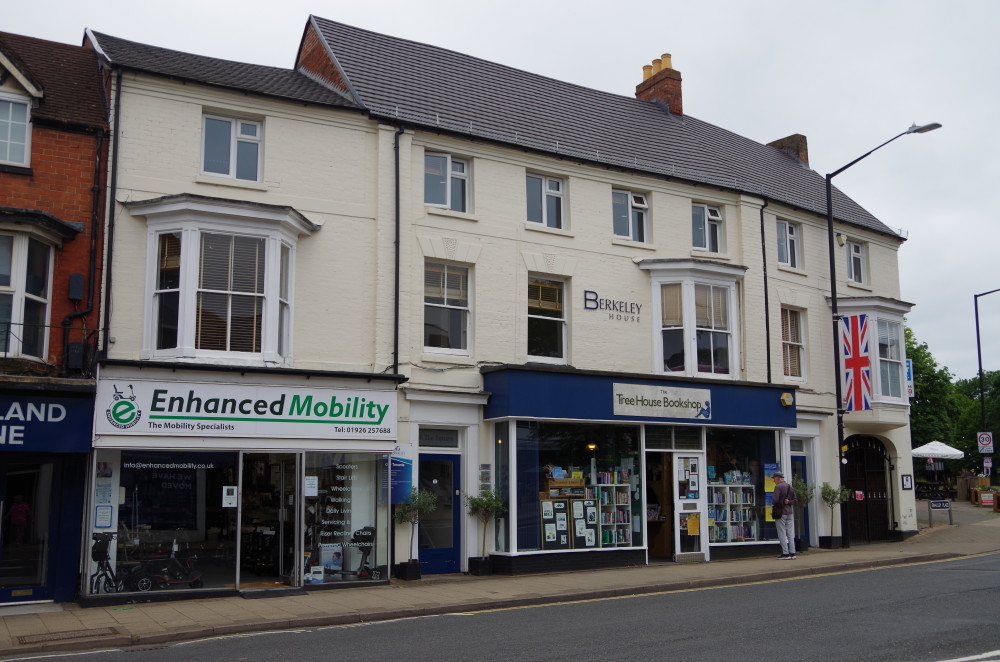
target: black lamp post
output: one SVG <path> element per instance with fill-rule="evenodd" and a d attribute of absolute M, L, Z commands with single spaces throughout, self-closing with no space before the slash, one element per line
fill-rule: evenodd
<path fill-rule="evenodd" d="M 851 167 L 884 146 L 905 135 L 932 131 L 941 127 L 938 122 L 919 126 L 914 124 L 904 131 L 876 147 L 825 177 L 826 189 L 826 208 L 827 218 L 832 320 L 833 353 L 835 370 L 835 390 L 837 418 L 837 439 L 838 457 L 840 461 L 840 477 L 841 485 L 846 484 L 846 459 L 843 454 L 844 450 L 843 399 L 841 382 L 842 378 L 839 339 L 840 334 L 836 278 L 835 236 L 834 229 L 832 191 L 832 178 Z M 841 506 L 841 538 L 843 547 L 850 547 L 849 524 L 849 508 Z"/>
<path fill-rule="evenodd" d="M 995 289 L 990 291 L 974 295 L 975 318 L 976 324 L 977 353 L 978 361 L 979 390 L 981 409 L 981 432 L 986 431 L 986 414 L 984 394 L 983 373 L 981 353 L 979 317 L 978 310 L 978 298 L 990 294 L 1000 291 L 1000 289 Z"/>

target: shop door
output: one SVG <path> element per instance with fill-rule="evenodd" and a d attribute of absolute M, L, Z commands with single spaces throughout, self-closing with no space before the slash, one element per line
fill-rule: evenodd
<path fill-rule="evenodd" d="M 422 519 L 418 528 L 419 544 L 419 558 L 422 574 L 460 573 L 460 558 L 461 544 L 460 527 L 462 508 L 461 500 L 460 455 L 422 455 L 419 460 L 419 489 L 428 490 L 439 496 L 437 510 Z"/>
<path fill-rule="evenodd" d="M 47 586 L 50 527 L 51 492 L 53 465 L 49 463 L 5 462 L 0 467 L 0 604 L 28 600 L 51 599 L 51 587 Z"/>
<path fill-rule="evenodd" d="M 794 520 L 795 532 L 795 537 L 804 540 L 807 545 L 810 538 L 809 520 L 810 514 L 810 509 L 808 504 L 800 504 L 796 509 Z M 791 461 L 793 480 L 797 477 L 801 479 L 805 484 L 809 482 L 806 465 L 806 458 L 799 456 L 792 456 Z"/>
<path fill-rule="evenodd" d="M 674 532 L 673 528 L 674 500 L 671 481 L 672 471 L 672 453 L 655 453 L 649 452 L 646 457 L 646 505 L 649 551 L 649 558 L 673 560 L 674 550 Z"/>
<path fill-rule="evenodd" d="M 848 439 L 846 484 L 850 492 L 850 499 L 848 503 L 850 523 L 850 544 L 878 542 L 888 542 L 891 538 L 891 520 L 890 515 L 892 508 L 888 477 L 889 465 L 885 447 L 881 441 L 872 437 L 857 437 Z"/>
<path fill-rule="evenodd" d="M 297 567 L 299 539 L 298 490 L 298 455 L 291 453 L 248 453 L 242 453 L 242 468 L 240 494 L 240 510 L 241 526 L 239 589 L 265 589 L 300 585 L 301 573 Z"/>

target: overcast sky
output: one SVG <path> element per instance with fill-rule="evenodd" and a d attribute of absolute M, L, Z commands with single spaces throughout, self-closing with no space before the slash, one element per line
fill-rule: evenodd
<path fill-rule="evenodd" d="M 955 377 L 972 378 L 978 373 L 973 295 L 1000 288 L 1000 223 L 993 198 L 1000 183 L 998 136 L 992 129 L 1000 107 L 996 68 L 1000 65 L 1000 2 L 993 0 L 841 0 L 820 3 L 803 0 L 566 1 L 508 0 L 499 4 L 449 0 L 316 1 L 140 0 L 38 0 L 8 3 L 0 30 L 79 45 L 86 27 L 143 43 L 246 62 L 291 68 L 309 14 L 438 46 L 597 89 L 632 97 L 643 66 L 662 53 L 671 53 L 674 68 L 682 72 L 685 113 L 763 143 L 795 133 L 807 135 L 811 167 L 821 174 L 834 171 L 915 123 L 940 122 L 944 128 L 927 134 L 905 136 L 835 178 L 836 185 L 888 225 L 909 236 L 900 251 L 901 298 L 916 305 L 906 319 L 909 327 Z M 983 370 L 1000 370 L 1000 294 L 980 298 Z"/>

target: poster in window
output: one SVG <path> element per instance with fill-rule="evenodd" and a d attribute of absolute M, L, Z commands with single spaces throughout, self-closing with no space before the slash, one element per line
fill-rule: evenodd
<path fill-rule="evenodd" d="M 544 526 L 545 540 L 549 542 L 554 542 L 557 536 L 556 531 L 555 525 L 551 523 L 546 523 Z"/>
<path fill-rule="evenodd" d="M 559 531 L 567 531 L 567 518 L 565 512 L 556 513 L 556 526 Z"/>

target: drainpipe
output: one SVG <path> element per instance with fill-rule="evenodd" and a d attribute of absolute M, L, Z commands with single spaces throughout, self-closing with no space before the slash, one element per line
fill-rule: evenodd
<path fill-rule="evenodd" d="M 394 324 L 393 373 L 398 375 L 399 335 L 399 320 L 400 272 L 401 253 L 400 246 L 401 220 L 400 201 L 400 138 L 406 129 L 401 123 L 394 137 L 395 195 L 395 264 L 394 287 Z"/>
<path fill-rule="evenodd" d="M 67 375 L 68 363 L 69 328 L 72 320 L 88 315 L 93 309 L 95 285 L 97 240 L 100 220 L 101 166 L 103 162 L 102 153 L 105 131 L 102 129 L 97 132 L 96 138 L 94 176 L 92 188 L 91 233 L 90 241 L 88 287 L 87 303 L 85 308 L 67 315 L 63 320 L 62 375 Z"/>
<path fill-rule="evenodd" d="M 766 351 L 767 383 L 772 383 L 771 352 L 770 330 L 769 317 L 769 299 L 767 265 L 767 254 L 765 236 L 764 210 L 770 202 L 765 198 L 760 210 L 760 230 L 762 246 L 762 250 L 764 301 L 765 347 Z"/>
<path fill-rule="evenodd" d="M 115 210 L 117 186 L 119 143 L 119 131 L 122 78 L 123 72 L 121 67 L 115 67 L 116 73 L 113 131 L 111 135 L 113 140 L 112 148 L 111 177 L 107 206 L 107 233 L 106 250 L 104 258 L 105 266 L 104 319 L 103 323 L 104 329 L 101 353 L 102 357 L 107 357 L 110 332 L 110 317 L 112 282 L 112 271 L 111 267 L 114 247 Z"/>

